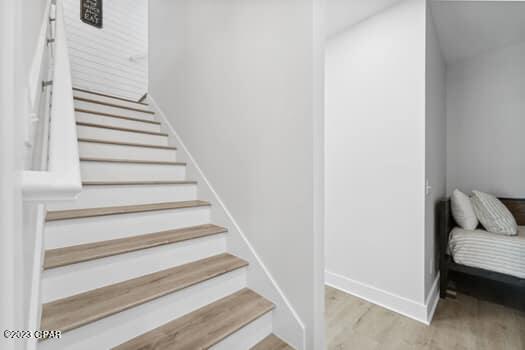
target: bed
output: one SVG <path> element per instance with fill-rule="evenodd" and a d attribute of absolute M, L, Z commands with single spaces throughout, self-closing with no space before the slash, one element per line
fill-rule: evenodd
<path fill-rule="evenodd" d="M 458 228 L 451 214 L 450 199 L 445 199 L 439 202 L 437 208 L 437 230 L 439 237 L 440 297 L 446 298 L 448 289 L 453 281 L 456 289 L 464 293 L 477 296 L 510 306 L 525 310 L 525 199 L 511 199 L 499 198 L 513 214 L 519 226 L 519 235 L 511 237 L 488 233 L 482 230 L 466 231 Z"/>

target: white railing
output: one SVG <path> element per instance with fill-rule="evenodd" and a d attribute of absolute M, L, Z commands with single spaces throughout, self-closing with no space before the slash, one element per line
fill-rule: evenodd
<path fill-rule="evenodd" d="M 52 19 L 43 23 L 35 58 L 30 72 L 28 97 L 29 103 L 29 118 L 42 124 L 39 129 L 43 141 L 37 145 L 43 149 L 37 151 L 42 153 L 44 161 L 40 164 L 46 165 L 37 169 L 25 170 L 22 175 L 22 185 L 24 200 L 40 201 L 69 200 L 76 198 L 81 189 L 81 181 L 74 107 L 69 57 L 67 47 L 62 0 L 56 0 L 56 6 L 48 3 L 47 16 L 53 14 L 51 8 L 55 8 L 55 14 Z M 53 57 L 51 65 L 52 86 L 43 87 L 40 77 L 44 76 L 41 70 L 48 70 L 47 64 L 42 64 L 45 56 L 44 52 L 49 45 Z M 43 111 L 38 112 L 39 98 L 38 89 L 52 89 L 50 101 L 49 121 L 46 117 L 47 113 Z M 31 139 L 35 140 L 35 136 L 28 136 L 25 142 L 31 147 L 37 146 Z M 50 34 L 55 36 L 50 38 Z"/>

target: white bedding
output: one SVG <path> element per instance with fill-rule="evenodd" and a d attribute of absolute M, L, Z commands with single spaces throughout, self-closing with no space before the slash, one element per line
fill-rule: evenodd
<path fill-rule="evenodd" d="M 497 272 L 514 276 L 520 278 L 525 278 L 525 226 L 518 226 L 518 235 L 514 236 L 508 236 L 491 233 L 481 230 L 469 231 L 457 227 L 452 230 L 449 241 L 449 250 L 455 262 L 464 265 Z"/>

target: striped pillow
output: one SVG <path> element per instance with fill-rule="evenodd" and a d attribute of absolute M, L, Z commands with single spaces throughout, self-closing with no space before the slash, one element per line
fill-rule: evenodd
<path fill-rule="evenodd" d="M 489 194 L 477 191 L 473 191 L 473 195 L 471 199 L 476 215 L 478 219 L 488 232 L 506 235 L 517 235 L 517 224 L 512 214 L 500 200 Z"/>

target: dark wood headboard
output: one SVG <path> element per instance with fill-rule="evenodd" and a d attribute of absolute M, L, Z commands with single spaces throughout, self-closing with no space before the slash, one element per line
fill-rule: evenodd
<path fill-rule="evenodd" d="M 437 223 L 439 258 L 439 263 L 441 267 L 445 266 L 447 258 L 447 253 L 446 255 L 449 239 L 449 235 L 453 227 L 456 225 L 451 212 L 451 202 L 449 198 L 447 198 L 439 201 L 437 205 L 437 213 L 436 217 L 438 221 Z"/>
<path fill-rule="evenodd" d="M 519 199 L 499 198 L 511 212 L 514 216 L 518 225 L 523 226 L 525 226 L 525 199 Z"/>

